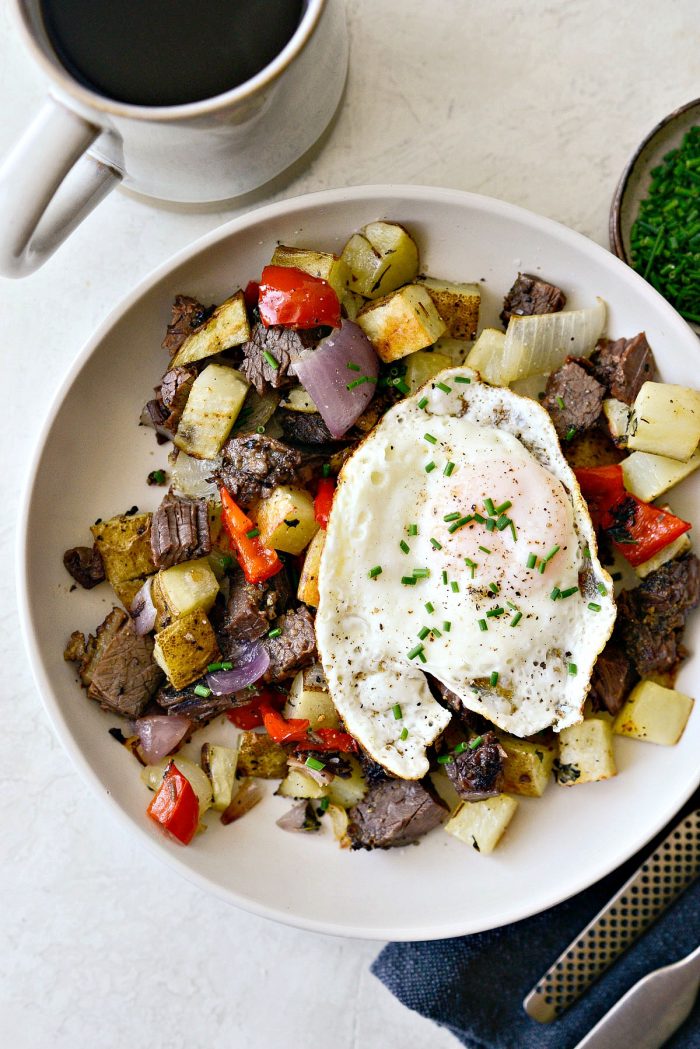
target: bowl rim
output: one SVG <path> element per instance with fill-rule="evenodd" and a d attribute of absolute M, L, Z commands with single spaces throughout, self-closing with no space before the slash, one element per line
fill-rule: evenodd
<path fill-rule="evenodd" d="M 250 899 L 189 866 L 178 854 L 167 851 L 145 826 L 137 824 L 116 798 L 112 798 L 70 731 L 43 660 L 34 627 L 28 585 L 28 543 L 34 490 L 48 435 L 74 382 L 103 339 L 128 311 L 163 278 L 187 261 L 240 231 L 299 207 L 333 207 L 349 200 L 393 199 L 399 205 L 405 200 L 470 206 L 477 210 L 521 222 L 537 230 L 550 232 L 574 247 L 602 259 L 628 281 L 640 282 L 671 328 L 688 327 L 672 306 L 642 277 L 598 243 L 563 224 L 522 207 L 492 197 L 456 189 L 419 185 L 392 183 L 335 188 L 294 196 L 263 206 L 229 220 L 185 246 L 145 275 L 109 313 L 79 350 L 57 390 L 34 446 L 20 499 L 17 533 L 16 583 L 20 626 L 37 690 L 54 731 L 87 784 L 121 826 L 140 841 L 151 855 L 201 889 L 256 916 L 313 932 L 374 941 L 410 941 L 449 938 L 497 928 L 541 912 L 506 899 L 496 917 L 476 921 L 420 925 L 404 928 L 351 924 L 346 920 L 332 922 L 296 915 Z M 623 855 L 607 860 L 597 871 L 595 881 L 605 876 L 644 846 L 670 820 L 700 784 L 700 766 L 696 777 L 682 797 L 675 797 L 659 810 L 658 818 L 634 836 Z M 592 885 L 588 873 L 572 880 L 540 909 L 546 911 Z"/>

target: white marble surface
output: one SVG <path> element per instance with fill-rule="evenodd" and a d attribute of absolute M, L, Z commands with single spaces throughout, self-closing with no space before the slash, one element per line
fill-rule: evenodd
<path fill-rule="evenodd" d="M 456 1044 L 452 1036 L 401 1007 L 367 971 L 378 945 L 327 938 L 272 925 L 202 895 L 148 856 L 105 815 L 52 735 L 31 679 L 16 617 L 13 574 L 15 517 L 26 468 L 45 410 L 76 352 L 100 320 L 140 278 L 174 251 L 241 210 L 234 207 L 199 213 L 156 209 L 118 192 L 110 197 L 42 271 L 18 284 L 0 280 L 4 410 L 0 418 L 2 524 L 0 528 L 0 658 L 3 666 L 0 783 L 0 1028 L 3 1045 L 16 1049 L 64 1049 L 88 1039 L 107 1049 L 134 1044 L 232 1046 L 261 1049 L 312 1044 L 329 1037 L 341 1049 L 445 1049 Z M 352 57 L 345 103 L 325 147 L 307 169 L 275 192 L 279 197 L 343 184 L 387 181 L 440 184 L 495 195 L 549 215 L 607 244 L 607 209 L 618 174 L 637 141 L 663 114 L 697 94 L 700 46 L 695 0 L 662 5 L 654 0 L 541 0 L 536 4 L 497 0 L 479 5 L 457 0 L 352 0 L 348 4 Z M 4 155 L 39 105 L 45 87 L 14 32 L 4 3 L 0 5 L 0 156 Z"/>

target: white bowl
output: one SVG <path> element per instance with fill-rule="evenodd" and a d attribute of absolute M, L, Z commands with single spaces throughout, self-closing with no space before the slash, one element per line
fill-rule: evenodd
<path fill-rule="evenodd" d="M 64 548 L 89 541 L 88 524 L 132 507 L 155 508 L 163 491 L 146 487 L 147 473 L 166 464 L 167 446 L 157 446 L 152 431 L 138 427 L 139 413 L 167 364 L 160 343 L 174 294 L 184 291 L 212 303 L 259 274 L 278 242 L 339 251 L 349 233 L 370 220 L 386 216 L 404 223 L 419 240 L 423 269 L 436 276 L 483 283 L 482 323 L 495 323 L 503 296 L 519 270 L 539 273 L 564 287 L 574 308 L 602 296 L 609 305 L 608 334 L 630 336 L 645 329 L 666 381 L 696 384 L 698 343 L 690 328 L 651 287 L 613 255 L 573 231 L 507 204 L 458 191 L 419 187 L 383 186 L 333 190 L 275 204 L 228 223 L 184 251 L 143 281 L 103 324 L 78 357 L 51 410 L 29 480 L 20 527 L 19 589 L 24 631 L 37 684 L 56 731 L 87 781 L 110 809 L 155 854 L 204 889 L 257 914 L 316 931 L 393 940 L 447 937 L 502 925 L 547 908 L 587 886 L 624 861 L 670 819 L 699 782 L 700 716 L 695 713 L 679 745 L 669 748 L 617 740 L 619 775 L 610 781 L 564 789 L 553 784 L 542 799 L 525 799 L 496 853 L 484 857 L 439 830 L 415 847 L 369 853 L 340 851 L 328 832 L 315 836 L 284 834 L 274 823 L 289 803 L 272 797 L 238 823 L 225 828 L 217 820 L 186 849 L 165 839 L 144 815 L 149 796 L 132 757 L 107 732 L 117 721 L 85 698 L 61 652 L 72 629 L 93 630 L 113 604 L 107 586 L 73 592 L 61 561 Z M 674 511 L 686 516 L 699 507 L 697 476 L 673 491 Z M 697 655 L 684 664 L 677 687 L 691 695 L 699 675 Z M 699 632 L 696 620 L 685 639 L 692 651 Z"/>

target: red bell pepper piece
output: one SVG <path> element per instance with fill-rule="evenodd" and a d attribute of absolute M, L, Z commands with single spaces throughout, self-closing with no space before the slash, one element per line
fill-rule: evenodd
<path fill-rule="evenodd" d="M 249 703 L 226 710 L 226 717 L 237 727 L 244 730 L 249 730 L 260 726 L 264 723 L 260 707 L 263 703 L 272 707 L 282 705 L 287 698 L 285 693 L 268 689 L 264 689 L 252 697 Z"/>
<path fill-rule="evenodd" d="M 263 703 L 260 708 L 263 719 L 263 723 L 267 732 L 276 743 L 298 742 L 305 739 L 310 723 L 307 719 L 286 719 L 270 705 Z"/>
<path fill-rule="evenodd" d="M 259 284 L 255 281 L 249 281 L 244 291 L 244 298 L 248 310 L 252 310 L 256 308 L 258 304 L 259 294 Z"/>
<path fill-rule="evenodd" d="M 340 305 L 337 294 L 327 282 L 294 267 L 266 266 L 263 270 L 259 287 L 258 309 L 264 326 L 283 325 L 299 329 L 310 329 L 321 325 L 335 327 L 340 326 Z"/>
<path fill-rule="evenodd" d="M 594 524 L 597 528 L 601 526 L 601 519 L 607 510 L 625 496 L 626 492 L 624 487 L 622 469 L 619 464 L 612 464 L 606 466 L 574 469 L 582 494 L 587 503 Z"/>
<path fill-rule="evenodd" d="M 250 583 L 260 583 L 282 570 L 282 563 L 274 550 L 264 545 L 259 536 L 252 536 L 248 533 L 255 531 L 255 527 L 251 519 L 239 508 L 223 485 L 220 490 L 222 506 L 222 525 L 237 554 L 246 579 Z"/>
<path fill-rule="evenodd" d="M 326 530 L 332 505 L 336 485 L 335 478 L 321 478 L 318 483 L 317 493 L 314 502 L 314 512 L 316 521 L 322 529 Z"/>
<path fill-rule="evenodd" d="M 172 761 L 167 767 L 162 783 L 148 807 L 147 812 L 149 817 L 177 840 L 186 845 L 192 840 L 199 822 L 199 803 L 195 792 L 190 783 Z"/>
<path fill-rule="evenodd" d="M 297 749 L 302 750 L 352 752 L 356 752 L 358 748 L 356 740 L 348 733 L 336 729 L 326 728 L 311 729 L 313 736 L 319 737 L 320 742 L 315 742 L 309 739 L 297 743 Z"/>

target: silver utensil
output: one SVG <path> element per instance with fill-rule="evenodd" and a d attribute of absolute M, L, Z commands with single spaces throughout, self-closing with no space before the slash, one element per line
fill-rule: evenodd
<path fill-rule="evenodd" d="M 690 1014 L 697 996 L 700 979 L 700 946 L 689 955 L 674 963 L 650 973 L 632 986 L 620 1000 L 574 1049 L 618 1049 L 628 1046 L 638 1049 L 660 1049 Z"/>
<path fill-rule="evenodd" d="M 588 988 L 660 915 L 692 882 L 700 873 L 700 809 L 696 809 L 682 820 L 577 937 L 563 952 L 524 1000 L 523 1007 L 530 1017 L 542 1023 L 552 1022 L 574 1003 Z"/>

